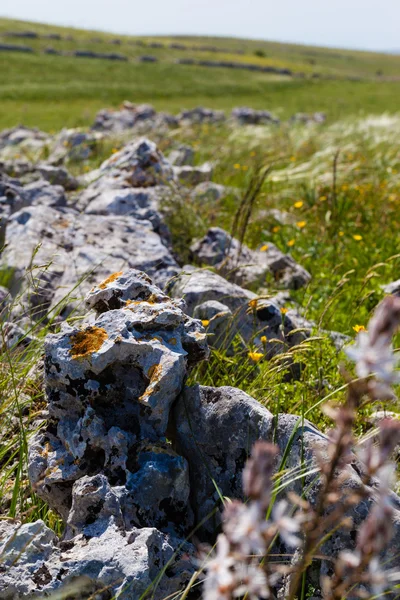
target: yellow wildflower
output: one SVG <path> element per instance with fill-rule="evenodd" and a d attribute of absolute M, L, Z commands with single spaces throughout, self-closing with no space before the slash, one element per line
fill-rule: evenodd
<path fill-rule="evenodd" d="M 291 156 L 290 159 L 291 162 L 293 162 L 297 159 L 296 158 L 295 156 Z"/>
<path fill-rule="evenodd" d="M 203 327 L 208 327 L 208 326 L 210 322 L 211 321 L 204 319 L 206 320 L 202 320 L 202 323 Z"/>
<path fill-rule="evenodd" d="M 240 169 L 241 167 L 242 166 L 238 163 L 237 163 L 235 164 L 234 165 L 234 169 Z"/>
<path fill-rule="evenodd" d="M 327 196 L 325 195 L 323 195 L 319 197 L 319 200 L 322 202 L 327 200 Z"/>
<path fill-rule="evenodd" d="M 118 152 L 118 149 L 114 147 L 113 149 L 112 147 L 111 153 L 114 154 Z"/>
<path fill-rule="evenodd" d="M 390 202 L 392 202 L 396 200 L 396 194 L 390 194 L 388 199 L 389 199 Z"/>
<path fill-rule="evenodd" d="M 338 234 L 340 237 L 344 236 L 344 232 L 343 231 L 339 231 Z"/>
<path fill-rule="evenodd" d="M 275 233 L 279 232 L 280 228 L 280 226 L 275 226 L 272 228 L 272 232 Z"/>
<path fill-rule="evenodd" d="M 263 244 L 265 245 L 261 246 L 260 251 L 264 252 L 267 251 L 269 246 L 267 245 L 269 244 Z"/>
<path fill-rule="evenodd" d="M 302 208 L 303 204 L 304 204 L 303 201 L 296 201 L 293 206 L 295 207 L 293 208 Z"/>
<path fill-rule="evenodd" d="M 257 152 L 254 151 L 250 152 L 250 156 L 253 157 L 257 156 L 256 155 L 256 153 Z"/>
<path fill-rule="evenodd" d="M 252 361 L 257 362 L 263 358 L 264 356 L 264 354 L 259 352 L 250 352 L 249 351 L 248 356 Z"/>
<path fill-rule="evenodd" d="M 267 337 L 264 335 L 263 337 L 262 335 L 260 339 L 263 344 L 266 344 L 267 342 Z"/>
<path fill-rule="evenodd" d="M 302 229 L 303 228 L 306 226 L 306 221 L 298 221 L 296 224 L 298 228 Z"/>
<path fill-rule="evenodd" d="M 295 241 L 296 240 L 292 239 L 288 241 L 287 244 L 289 247 L 293 247 L 295 245 Z"/>
<path fill-rule="evenodd" d="M 357 241 L 361 241 L 363 238 L 363 236 L 359 234 L 354 234 L 353 237 L 354 240 Z"/>
<path fill-rule="evenodd" d="M 257 308 L 258 300 L 257 298 L 250 300 L 248 304 L 249 304 L 249 307 L 255 309 Z"/>
<path fill-rule="evenodd" d="M 288 312 L 288 308 L 284 307 L 281 307 L 280 310 L 281 314 L 284 315 Z"/>
<path fill-rule="evenodd" d="M 366 328 L 362 325 L 358 325 L 358 324 L 354 326 L 353 325 L 353 330 L 357 333 L 359 333 L 361 331 L 366 331 Z"/>
<path fill-rule="evenodd" d="M 246 165 L 242 166 L 242 170 L 246 171 L 247 169 L 248 171 L 248 167 L 249 166 Z"/>

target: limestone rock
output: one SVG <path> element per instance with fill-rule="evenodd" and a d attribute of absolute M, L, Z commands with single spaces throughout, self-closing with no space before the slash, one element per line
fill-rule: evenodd
<path fill-rule="evenodd" d="M 6 600 L 14 600 L 30 597 L 42 597 L 60 589 L 73 600 L 83 600 L 94 596 L 99 600 L 106 600 L 113 596 L 123 600 L 135 600 L 151 590 L 155 600 L 161 600 L 185 587 L 193 572 L 194 568 L 184 553 L 190 551 L 193 555 L 193 549 L 187 544 L 180 549 L 181 542 L 152 528 L 132 529 L 126 532 L 118 528 L 113 515 L 107 513 L 114 504 L 97 492 L 97 478 L 88 478 L 74 492 L 74 502 L 81 501 L 86 493 L 86 519 L 89 523 L 96 512 L 96 502 L 91 503 L 96 497 L 105 502 L 101 512 L 109 518 L 104 518 L 96 532 L 88 523 L 84 534 L 80 533 L 68 540 L 58 541 L 54 533 L 40 521 L 23 525 L 11 524 L 3 520 L 0 525 L 0 555 L 4 571 L 0 579 L 0 596 Z M 168 564 L 168 571 L 159 579 L 160 573 Z"/>
<path fill-rule="evenodd" d="M 111 110 L 103 109 L 97 113 L 94 124 L 92 126 L 92 130 L 119 133 L 126 130 L 132 129 L 138 122 L 152 120 L 156 115 L 156 111 L 151 105 L 147 104 L 136 105 L 129 102 L 124 102 L 119 110 Z"/>
<path fill-rule="evenodd" d="M 63 129 L 54 141 L 50 155 L 47 160 L 48 164 L 53 165 L 58 165 L 66 161 L 79 161 L 88 159 L 93 153 L 104 135 L 99 132 L 88 132 L 78 129 Z"/>
<path fill-rule="evenodd" d="M 116 178 L 119 182 L 125 182 L 125 186 L 140 187 L 138 188 L 166 184 L 173 179 L 173 172 L 170 164 L 158 149 L 155 143 L 144 138 L 126 145 L 118 152 L 114 154 L 101 165 L 99 172 L 100 177 L 105 176 L 115 183 Z"/>
<path fill-rule="evenodd" d="M 43 164 L 39 164 L 36 168 L 43 178 L 53 185 L 61 186 L 66 190 L 74 190 L 78 187 L 78 183 L 77 179 L 70 174 L 65 168 L 61 167 L 56 167 L 51 165 Z"/>
<path fill-rule="evenodd" d="M 397 280 L 381 287 L 386 294 L 389 294 L 400 295 L 400 279 Z"/>
<path fill-rule="evenodd" d="M 275 117 L 268 111 L 264 110 L 257 110 L 247 107 L 238 107 L 233 109 L 231 115 L 233 119 L 242 125 L 252 125 L 267 124 L 271 123 L 274 124 L 279 124 L 280 120 Z"/>
<path fill-rule="evenodd" d="M 189 367 L 208 356 L 206 336 L 200 322 L 187 317 L 182 310 L 182 303 L 171 300 L 154 287 L 146 276 L 135 271 L 124 276 L 105 281 L 89 295 L 88 304 L 104 310 L 96 320 L 77 329 L 67 328 L 63 333 L 47 336 L 45 345 L 46 387 L 51 425 L 46 432 L 35 437 L 30 445 L 29 475 L 39 494 L 66 519 L 69 511 L 72 484 L 86 475 L 103 472 L 114 486 L 126 485 L 124 516 L 132 523 L 143 526 L 146 513 L 152 515 L 150 524 L 156 523 L 154 513 L 158 511 L 157 527 L 169 527 L 168 513 L 178 515 L 177 528 L 187 528 L 191 520 L 188 504 L 189 489 L 186 463 L 163 445 L 171 406 L 182 389 Z M 124 308 L 113 309 L 117 300 L 124 304 Z"/>
<path fill-rule="evenodd" d="M 180 145 L 177 149 L 174 150 L 168 155 L 168 159 L 171 164 L 175 166 L 182 166 L 186 165 L 193 166 L 194 158 L 194 151 L 192 147 L 187 145 Z"/>
<path fill-rule="evenodd" d="M 219 335 L 222 331 L 217 324 L 219 319 L 224 318 L 225 336 L 226 342 L 230 341 L 235 335 L 239 335 L 245 344 L 250 343 L 265 353 L 267 359 L 284 351 L 288 347 L 299 344 L 309 335 L 309 331 L 297 331 L 301 325 L 293 316 L 283 315 L 274 299 L 266 299 L 260 298 L 252 292 L 229 282 L 219 275 L 208 270 L 185 266 L 180 275 L 171 280 L 169 287 L 169 294 L 176 298 L 184 298 L 187 305 L 187 314 L 203 317 L 210 321 L 207 330 L 216 336 L 211 335 L 209 340 L 211 345 L 219 346 L 218 340 L 222 341 L 224 337 Z M 212 314 L 215 309 L 209 306 L 209 301 L 215 301 L 222 305 L 216 314 Z M 264 335 L 267 339 L 267 343 L 261 340 Z M 213 331 L 214 325 L 217 331 Z M 206 311 L 203 310 L 206 305 Z"/>
<path fill-rule="evenodd" d="M 186 165 L 182 166 L 174 166 L 173 170 L 176 177 L 182 184 L 194 186 L 204 182 L 210 181 L 212 177 L 213 171 L 213 166 L 209 163 L 205 163 L 204 165 L 195 167 L 190 166 Z"/>
<path fill-rule="evenodd" d="M 135 217 L 137 219 L 150 221 L 154 229 L 165 241 L 169 242 L 170 238 L 170 234 L 168 229 L 159 210 L 160 201 L 168 195 L 169 190 L 162 186 L 155 186 L 157 187 L 111 189 L 106 186 L 104 190 L 98 189 L 93 190 L 89 187 L 82 195 L 78 203 L 78 207 L 82 207 L 86 205 L 85 214 L 115 215 L 122 216 L 127 215 Z"/>
<path fill-rule="evenodd" d="M 217 202 L 229 193 L 229 190 L 225 186 L 209 181 L 204 181 L 196 186 L 191 192 L 190 196 L 193 202 L 201 204 L 212 204 Z"/>
<path fill-rule="evenodd" d="M 209 229 L 205 236 L 191 245 L 191 252 L 199 264 L 204 264 L 216 267 L 221 273 L 239 285 L 247 286 L 265 281 L 266 273 L 271 273 L 277 283 L 285 287 L 296 289 L 307 284 L 311 278 L 310 274 L 289 255 L 284 254 L 274 245 L 269 243 L 262 246 L 256 251 L 251 250 L 220 228 L 214 227 Z"/>
<path fill-rule="evenodd" d="M 206 123 L 220 123 L 225 121 L 226 119 L 225 113 L 223 111 L 210 109 L 202 107 L 195 107 L 197 108 L 182 111 L 178 116 L 178 119 L 182 125 L 186 125 Z"/>
<path fill-rule="evenodd" d="M 106 277 L 127 267 L 138 268 L 154 276 L 161 285 L 178 272 L 178 267 L 169 250 L 155 231 L 150 222 L 129 216 L 80 215 L 76 212 L 68 209 L 58 210 L 48 207 L 44 213 L 39 205 L 18 211 L 10 218 L 7 226 L 6 239 L 7 244 L 3 254 L 3 259 L 10 268 L 14 269 L 14 281 L 12 292 L 17 293 L 23 277 L 30 265 L 35 252 L 35 264 L 44 265 L 43 270 L 36 270 L 35 275 L 41 283 L 29 296 L 30 305 L 37 308 L 37 316 L 43 315 L 50 305 L 55 306 L 60 302 L 70 304 L 72 300 L 63 299 L 73 291 L 73 296 L 82 299 L 92 286 L 94 281 Z M 37 249 L 38 240 L 41 240 L 41 246 Z"/>

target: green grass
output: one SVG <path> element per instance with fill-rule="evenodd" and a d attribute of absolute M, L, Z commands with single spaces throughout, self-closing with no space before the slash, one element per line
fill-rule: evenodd
<path fill-rule="evenodd" d="M 294 45 L 221 38 L 179 38 L 179 42 L 189 46 L 214 45 L 221 48 L 221 53 L 171 50 L 167 46 L 174 38 L 151 38 L 163 42 L 165 47 L 159 49 L 137 46 L 137 38 L 120 35 L 121 45 L 112 45 L 110 41 L 115 35 L 0 19 L 0 41 L 29 45 L 35 49 L 35 55 L 0 52 L 0 129 L 20 123 L 48 130 L 69 126 L 90 125 L 97 111 L 106 106 L 117 107 L 125 98 L 135 102 L 150 102 L 158 109 L 176 113 L 185 108 L 204 105 L 229 111 L 235 106 L 245 105 L 271 110 L 284 120 L 297 112 L 326 111 L 331 122 L 346 115 L 377 113 L 397 110 L 400 85 L 400 56 L 363 52 L 315 48 Z M 306 77 L 302 79 L 222 68 L 215 69 L 174 64 L 174 60 L 183 57 L 217 60 L 230 60 L 289 68 L 296 72 L 304 72 Z M 112 62 L 104 60 L 45 55 L 41 52 L 48 46 L 64 51 L 88 49 L 98 52 L 118 52 L 129 57 L 129 63 Z M 4 37 L 6 31 L 21 31 L 30 29 L 39 33 L 59 32 L 62 36 L 72 35 L 74 40 L 24 39 Z M 159 59 L 158 64 L 137 63 L 137 56 L 150 53 Z M 317 72 L 337 79 L 310 79 L 311 72 Z M 253 53 L 261 49 L 266 55 L 263 59 Z M 226 53 L 238 49 L 243 50 L 243 54 Z M 382 71 L 385 77 L 375 77 L 377 71 Z M 360 81 L 350 81 L 348 77 L 359 77 Z M 140 38 L 146 44 L 150 42 L 150 38 Z M 95 37 L 102 41 L 92 42 Z"/>

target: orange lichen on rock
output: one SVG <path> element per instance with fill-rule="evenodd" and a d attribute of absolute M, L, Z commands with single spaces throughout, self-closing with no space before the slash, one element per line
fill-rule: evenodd
<path fill-rule="evenodd" d="M 103 343 L 108 337 L 106 330 L 99 327 L 91 326 L 86 329 L 73 334 L 70 339 L 71 345 L 71 349 L 70 351 L 73 358 L 84 357 L 98 351 L 101 347 Z"/>
<path fill-rule="evenodd" d="M 109 283 L 111 283 L 117 279 L 117 278 L 123 274 L 123 271 L 119 271 L 121 272 L 116 272 L 103 281 L 98 287 L 101 289 L 105 289 Z"/>

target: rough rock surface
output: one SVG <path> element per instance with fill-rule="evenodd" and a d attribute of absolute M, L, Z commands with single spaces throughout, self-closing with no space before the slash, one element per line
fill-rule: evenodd
<path fill-rule="evenodd" d="M 186 125 L 194 124 L 199 123 L 220 123 L 225 121 L 226 117 L 224 112 L 220 110 L 215 110 L 202 107 L 197 107 L 190 110 L 184 110 L 177 116 L 181 124 Z"/>
<path fill-rule="evenodd" d="M 197 385 L 184 390 L 174 408 L 175 437 L 174 446 L 177 452 L 188 458 L 190 468 L 192 503 L 195 509 L 195 516 L 197 523 L 205 518 L 204 533 L 212 536 L 220 520 L 220 512 L 223 496 L 243 498 L 241 473 L 252 446 L 257 439 L 263 439 L 277 444 L 279 448 L 277 465 L 281 464 L 284 456 L 288 476 L 281 481 L 285 494 L 291 489 L 314 503 L 318 492 L 318 481 L 315 470 L 315 449 L 324 453 L 328 439 L 309 422 L 293 415 L 272 415 L 268 410 L 242 391 L 230 387 L 212 388 Z M 340 530 L 329 537 L 322 547 L 322 555 L 332 557 L 345 547 L 352 548 L 355 532 L 370 510 L 373 500 L 362 500 L 351 511 L 354 526 L 349 530 Z M 363 466 L 355 458 L 341 478 L 343 493 L 363 486 L 359 473 L 363 472 Z M 400 499 L 393 493 L 392 498 L 397 511 L 395 522 L 395 535 L 384 558 L 398 562 L 398 545 L 400 541 Z M 332 559 L 322 560 L 320 574 L 332 575 Z M 304 480 L 291 481 L 293 472 L 297 472 L 303 464 Z M 277 551 L 286 553 L 292 551 L 282 545 Z"/>
<path fill-rule="evenodd" d="M 140 269 L 155 277 L 157 283 L 163 285 L 180 270 L 171 253 L 168 230 L 158 209 L 160 200 L 172 190 L 164 183 L 172 182 L 173 175 L 172 168 L 154 143 L 144 139 L 129 144 L 102 164 L 85 191 L 75 198 L 72 209 L 65 206 L 67 202 L 63 187 L 41 180 L 25 186 L 19 181 L 2 174 L 0 182 L 0 241 L 7 243 L 2 259 L 14 272 L 13 295 L 20 293 L 21 278 L 31 266 L 33 255 L 35 260 L 35 276 L 40 284 L 27 297 L 26 312 L 31 314 L 30 308 L 35 307 L 36 316 L 43 316 L 48 308 L 67 302 L 69 312 L 72 298 L 82 299 L 95 280 L 130 267 Z M 64 301 L 65 296 L 72 291 L 71 300 Z M 45 212 L 39 209 L 40 204 L 49 207 Z"/>
<path fill-rule="evenodd" d="M 32 437 L 29 449 L 29 477 L 39 496 L 63 517 L 67 527 L 61 541 L 40 521 L 22 526 L 7 523 L 0 526 L 0 554 L 5 575 L 0 582 L 0 598 L 19 598 L 47 593 L 83 577 L 84 589 L 76 597 L 85 597 L 98 590 L 104 600 L 114 597 L 135 600 L 156 582 L 163 568 L 169 566 L 152 597 L 161 599 L 185 586 L 194 570 L 194 564 L 187 559 L 195 550 L 183 540 L 194 525 L 194 516 L 190 503 L 189 463 L 165 440 L 172 405 L 183 389 L 188 369 L 208 356 L 206 336 L 201 324 L 184 314 L 184 302 L 172 300 L 156 287 L 145 274 L 132 270 L 123 275 L 118 273 L 96 286 L 88 295 L 87 304 L 100 315 L 75 329 L 66 325 L 61 333 L 47 336 L 45 346 L 45 372 L 48 415 L 47 427 Z"/>
<path fill-rule="evenodd" d="M 3 520 L 0 525 L 0 555 L 2 559 L 2 575 L 0 579 L 0 596 L 6 600 L 46 595 L 61 588 L 72 599 L 95 598 L 99 600 L 109 600 L 112 596 L 124 600 L 136 600 L 147 592 L 153 591 L 153 597 L 160 600 L 186 586 L 194 569 L 187 557 L 188 552 L 193 552 L 188 544 L 180 548 L 181 541 L 159 531 L 155 528 L 132 528 L 126 532 L 120 522 L 120 509 L 117 497 L 101 476 L 83 478 L 74 488 L 72 516 L 67 530 L 75 530 L 78 526 L 80 532 L 69 540 L 59 541 L 53 532 L 41 521 L 23 525 L 15 525 Z M 157 582 L 161 570 L 168 566 L 168 573 Z M 99 517 L 93 524 L 93 516 L 97 512 Z"/>
<path fill-rule="evenodd" d="M 301 317 L 296 318 L 295 312 L 290 316 L 281 314 L 278 303 L 272 298 L 267 300 L 259 297 L 254 293 L 235 284 L 229 282 L 219 275 L 210 271 L 197 269 L 186 265 L 180 274 L 172 280 L 169 289 L 170 295 L 176 298 L 184 298 L 187 305 L 187 312 L 209 322 L 207 330 L 210 335 L 209 343 L 217 347 L 223 344 L 228 346 L 235 335 L 239 335 L 246 344 L 251 344 L 261 349 L 269 357 L 284 351 L 285 347 L 297 345 L 307 337 L 308 331 L 296 331 L 302 327 Z M 264 336 L 268 339 L 267 344 L 260 339 Z M 225 329 L 225 338 L 222 334 Z"/>
<path fill-rule="evenodd" d="M 266 273 L 271 273 L 276 282 L 287 288 L 297 289 L 307 284 L 311 278 L 310 274 L 289 255 L 282 253 L 275 245 L 270 243 L 263 245 L 256 251 L 251 250 L 220 228 L 212 227 L 203 238 L 193 243 L 191 247 L 191 251 L 198 264 L 214 266 L 225 276 L 239 285 L 247 286 L 256 283 L 260 284 L 265 282 Z"/>
<path fill-rule="evenodd" d="M 42 177 L 48 181 L 53 185 L 58 185 L 62 186 L 66 190 L 74 190 L 78 187 L 78 183 L 77 179 L 70 174 L 65 168 L 61 167 L 56 167 L 51 165 L 43 164 L 39 164 L 36 168 Z"/>
<path fill-rule="evenodd" d="M 210 181 L 212 177 L 213 173 L 213 166 L 209 163 L 205 163 L 204 165 L 195 167 L 190 166 L 186 165 L 173 167 L 174 174 L 176 177 L 182 184 L 187 185 L 195 186 L 201 183 Z"/>
<path fill-rule="evenodd" d="M 386 294 L 389 294 L 400 295 L 400 279 L 397 280 L 381 287 Z"/>
<path fill-rule="evenodd" d="M 159 284 L 164 285 L 166 281 L 177 273 L 179 269 L 169 250 L 155 231 L 149 221 L 138 220 L 130 216 L 108 216 L 85 214 L 81 215 L 69 209 L 57 210 L 48 207 L 44 213 L 40 206 L 23 209 L 11 216 L 7 225 L 6 238 L 7 245 L 3 253 L 3 258 L 7 265 L 14 270 L 14 284 L 12 288 L 14 295 L 18 292 L 24 274 L 31 264 L 34 255 L 36 264 L 43 265 L 43 269 L 35 269 L 35 275 L 41 283 L 29 295 L 29 304 L 38 310 L 37 316 L 41 315 L 51 306 L 56 306 L 71 291 L 74 298 L 82 298 L 96 279 L 105 278 L 110 274 L 128 268 L 138 268 L 154 276 Z M 42 240 L 41 247 L 37 249 L 38 238 Z"/>
<path fill-rule="evenodd" d="M 192 147 L 187 145 L 181 145 L 174 150 L 168 155 L 168 159 L 171 164 L 176 166 L 180 166 L 187 165 L 192 166 L 194 161 L 194 151 Z"/>
<path fill-rule="evenodd" d="M 233 119 L 242 125 L 255 125 L 272 123 L 275 124 L 279 124 L 280 120 L 275 117 L 268 111 L 264 110 L 257 110 L 247 107 L 238 107 L 233 109 L 231 115 Z"/>
<path fill-rule="evenodd" d="M 80 129 L 63 129 L 55 139 L 52 145 L 52 149 L 47 162 L 52 165 L 59 165 L 66 161 L 86 160 L 92 155 L 99 142 L 103 139 L 103 135 L 99 132 L 86 132 Z"/>
<path fill-rule="evenodd" d="M 132 129 L 138 122 L 152 119 L 155 117 L 156 113 L 155 109 L 149 104 L 142 104 L 138 105 L 125 101 L 119 110 L 111 110 L 103 109 L 97 113 L 92 129 L 98 131 L 106 131 L 116 133 L 126 130 Z"/>
<path fill-rule="evenodd" d="M 182 511 L 186 511 L 188 491 L 186 464 L 159 441 L 164 439 L 171 405 L 182 389 L 188 367 L 207 356 L 206 336 L 200 323 L 182 313 L 182 301 L 172 301 L 153 285 L 148 277 L 136 271 L 130 271 L 125 275 L 117 273 L 93 289 L 86 302 L 100 313 L 97 319 L 77 329 L 68 329 L 63 333 L 47 337 L 45 346 L 47 391 L 50 420 L 54 423 L 46 434 L 32 442 L 30 456 L 30 476 L 42 496 L 61 514 L 67 515 L 72 483 L 84 475 L 91 475 L 95 464 L 105 472 L 114 485 L 126 485 L 136 499 L 143 498 L 143 504 L 136 510 L 140 521 L 141 513 L 152 510 L 152 503 L 173 503 L 175 494 Z M 152 488 L 156 483 L 157 465 L 171 476 L 163 499 L 159 493 L 151 501 Z M 185 522 L 181 513 L 181 525 Z"/>

